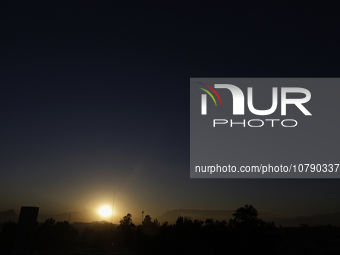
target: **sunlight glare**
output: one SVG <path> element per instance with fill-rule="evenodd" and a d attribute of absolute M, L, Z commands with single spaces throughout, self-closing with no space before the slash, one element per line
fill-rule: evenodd
<path fill-rule="evenodd" d="M 101 216 L 103 217 L 107 217 L 111 215 L 112 215 L 112 211 L 111 207 L 107 206 L 103 206 L 98 210 L 100 211 L 98 211 Z"/>

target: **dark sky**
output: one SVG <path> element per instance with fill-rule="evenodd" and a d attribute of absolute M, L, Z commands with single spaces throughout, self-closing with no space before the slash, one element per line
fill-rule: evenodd
<path fill-rule="evenodd" d="M 93 210 L 104 204 L 112 204 L 112 191 L 116 191 L 116 220 L 130 212 L 134 216 L 142 211 L 155 217 L 174 207 L 204 209 L 235 209 L 246 204 L 251 204 L 260 211 L 269 211 L 289 215 L 310 215 L 318 213 L 339 211 L 340 180 L 198 180 L 189 178 L 189 77 L 339 77 L 339 6 L 318 1 L 293 2 L 275 1 L 260 4 L 255 1 L 245 1 L 241 4 L 207 1 L 168 2 L 157 1 L 0 1 L 0 120 L 0 210 L 14 209 L 18 212 L 21 205 L 39 205 L 41 213 Z"/>

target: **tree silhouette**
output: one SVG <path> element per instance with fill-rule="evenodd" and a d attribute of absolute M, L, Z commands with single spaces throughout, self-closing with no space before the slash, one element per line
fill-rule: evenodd
<path fill-rule="evenodd" d="M 264 222 L 263 220 L 258 218 L 258 213 L 256 209 L 251 205 L 246 204 L 245 206 L 237 209 L 233 215 L 234 219 L 230 219 L 229 224 L 233 232 L 233 237 L 237 237 L 234 240 L 234 253 L 239 254 L 257 253 L 266 254 L 272 254 L 275 244 L 276 235 L 275 230 L 275 225 L 273 229 L 273 224 Z"/>
<path fill-rule="evenodd" d="M 175 224 L 164 223 L 161 227 L 157 221 L 146 215 L 143 222 L 137 229 L 133 223 L 131 213 L 124 216 L 117 227 L 111 223 L 96 223 L 86 228 L 83 232 L 81 238 L 77 239 L 77 233 L 68 222 L 56 222 L 53 218 L 48 219 L 37 228 L 34 245 L 35 250 L 39 253 L 48 254 L 73 251 L 77 248 L 84 251 L 88 250 L 92 252 L 111 251 L 128 248 L 141 254 L 155 255 L 160 254 L 169 255 L 178 254 L 194 254 L 198 255 L 213 254 L 259 254 L 263 255 L 270 254 L 339 254 L 340 228 L 331 225 L 310 227 L 302 224 L 298 227 L 283 227 L 277 228 L 274 223 L 268 223 L 258 218 L 258 211 L 251 205 L 246 205 L 236 210 L 229 222 L 216 220 L 209 218 L 204 221 L 182 216 L 178 217 Z M 0 231 L 0 254 L 13 254 L 17 238 L 18 224 L 13 222 L 4 222 Z"/>
<path fill-rule="evenodd" d="M 49 218 L 45 220 L 45 222 L 40 225 L 37 230 L 36 240 L 37 250 L 52 251 L 55 249 L 55 242 L 56 234 L 54 228 L 55 222 L 56 222 L 53 218 Z"/>
<path fill-rule="evenodd" d="M 132 216 L 129 212 L 127 215 L 123 217 L 124 218 L 120 220 L 120 223 L 118 227 L 118 230 L 125 232 L 127 232 L 132 231 L 135 227 L 135 226 L 132 221 Z"/>
<path fill-rule="evenodd" d="M 247 203 L 245 206 L 237 209 L 233 214 L 235 221 L 240 222 L 247 222 L 256 221 L 257 219 L 258 213 L 256 209 L 251 205 L 247 205 Z"/>
<path fill-rule="evenodd" d="M 55 231 L 56 235 L 56 239 L 55 241 L 58 248 L 65 251 L 72 249 L 76 239 L 78 232 L 66 221 L 62 221 L 64 222 L 57 222 L 54 226 Z"/>
<path fill-rule="evenodd" d="M 16 236 L 17 227 L 17 223 L 16 223 L 12 221 L 8 221 L 3 223 L 1 232 L 0 233 L 0 254 L 12 254 L 12 253 L 14 250 L 14 244 Z"/>
<path fill-rule="evenodd" d="M 117 228 L 120 233 L 121 241 L 120 243 L 125 247 L 131 247 L 134 241 L 134 234 L 135 226 L 132 221 L 132 216 L 129 212 L 127 215 L 123 217 L 124 218 L 120 220 L 120 223 Z"/>
<path fill-rule="evenodd" d="M 149 226 L 153 224 L 150 216 L 148 215 L 146 215 L 142 223 L 143 226 Z"/>
<path fill-rule="evenodd" d="M 36 246 L 37 250 L 50 251 L 59 251 L 61 250 L 66 251 L 72 249 L 76 239 L 78 232 L 66 221 L 60 222 L 56 222 L 54 219 L 50 218 L 45 220 L 45 222 L 40 225 L 37 230 L 36 241 Z"/>
<path fill-rule="evenodd" d="M 233 213 L 234 219 L 230 219 L 229 224 L 230 226 L 237 227 L 243 227 L 250 228 L 257 227 L 264 224 L 264 221 L 258 218 L 258 213 L 256 209 L 251 205 L 246 204 L 244 207 L 239 208 Z"/>

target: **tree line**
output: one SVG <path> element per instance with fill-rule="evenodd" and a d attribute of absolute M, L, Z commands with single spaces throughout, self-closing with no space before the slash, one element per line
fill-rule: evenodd
<path fill-rule="evenodd" d="M 124 216 L 117 225 L 110 223 L 98 223 L 86 228 L 80 233 L 67 222 L 57 222 L 53 219 L 47 219 L 44 223 L 37 225 L 30 251 L 47 252 L 103 252 L 134 251 L 140 254 L 248 254 L 252 253 L 265 254 L 338 254 L 340 250 L 340 228 L 332 225 L 310 227 L 304 224 L 299 227 L 278 227 L 272 222 L 266 222 L 259 218 L 257 210 L 252 205 L 246 205 L 234 211 L 233 218 L 228 221 L 221 221 L 210 219 L 204 221 L 180 216 L 173 225 L 166 222 L 162 224 L 146 215 L 141 225 L 137 226 L 133 223 L 131 213 Z M 17 224 L 9 221 L 3 224 L 0 236 L 0 249 L 3 254 L 12 254 L 15 250 L 15 238 L 17 234 Z"/>

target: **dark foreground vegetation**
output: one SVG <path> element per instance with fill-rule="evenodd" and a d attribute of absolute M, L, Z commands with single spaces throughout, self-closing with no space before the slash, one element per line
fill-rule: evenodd
<path fill-rule="evenodd" d="M 70 254 L 91 254 L 98 253 L 113 254 L 134 252 L 141 254 L 236 254 L 340 254 L 340 228 L 331 225 L 310 227 L 305 225 L 298 227 L 284 228 L 275 226 L 274 223 L 268 223 L 258 218 L 258 214 L 255 208 L 249 204 L 236 210 L 229 222 L 210 219 L 204 221 L 196 220 L 180 216 L 174 224 L 159 224 L 157 220 L 152 220 L 148 214 L 140 226 L 135 226 L 132 221 L 132 217 L 129 213 L 121 220 L 119 225 L 114 225 L 110 223 L 98 223 L 85 228 L 80 233 L 66 221 L 60 222 L 50 219 L 37 226 L 32 238 L 25 241 L 26 250 L 17 250 L 18 228 L 17 223 L 11 222 L 4 222 L 0 235 L 0 248 L 2 254 L 26 253 L 49 254 L 57 253 Z"/>

